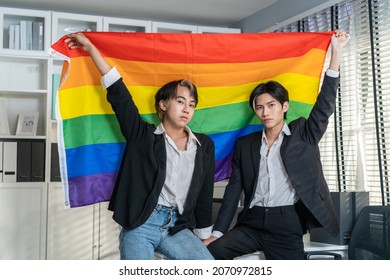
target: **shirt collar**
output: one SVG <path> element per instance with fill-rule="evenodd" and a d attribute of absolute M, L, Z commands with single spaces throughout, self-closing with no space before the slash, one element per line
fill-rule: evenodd
<path fill-rule="evenodd" d="M 279 134 L 278 139 L 282 135 L 290 136 L 291 134 L 290 128 L 288 127 L 286 123 L 284 123 L 283 127 L 280 133 Z M 263 141 L 267 141 L 266 137 L 265 130 L 263 130 L 262 135 L 262 139 Z"/>
<path fill-rule="evenodd" d="M 187 126 L 183 129 L 189 134 L 189 138 L 188 142 L 192 141 L 197 142 L 200 147 L 201 145 L 201 144 L 197 138 L 193 133 L 189 127 Z M 160 123 L 157 127 L 155 131 L 154 130 L 154 134 L 158 135 L 163 134 L 166 138 L 166 132 L 164 127 L 162 123 Z"/>

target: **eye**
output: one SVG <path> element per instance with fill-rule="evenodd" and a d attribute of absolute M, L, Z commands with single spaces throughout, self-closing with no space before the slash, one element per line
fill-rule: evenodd
<path fill-rule="evenodd" d="M 196 107 L 195 104 L 193 104 L 193 103 L 189 105 L 191 108 L 195 108 Z"/>

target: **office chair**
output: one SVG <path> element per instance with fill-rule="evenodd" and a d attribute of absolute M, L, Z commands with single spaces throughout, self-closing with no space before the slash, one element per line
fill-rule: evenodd
<path fill-rule="evenodd" d="M 352 230 L 351 236 L 348 249 L 348 256 L 350 260 L 390 260 L 390 205 L 388 206 L 367 206 L 362 209 Z M 305 253 L 306 260 L 314 256 L 331 256 L 335 259 L 342 259 L 341 254 L 326 252 L 309 252 Z"/>

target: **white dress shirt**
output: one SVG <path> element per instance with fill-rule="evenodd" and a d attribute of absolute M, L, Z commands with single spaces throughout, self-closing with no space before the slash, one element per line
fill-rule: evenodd
<path fill-rule="evenodd" d="M 158 204 L 166 206 L 176 207 L 181 215 L 182 214 L 189 189 L 195 164 L 195 157 L 197 149 L 197 142 L 200 146 L 200 143 L 198 140 L 188 127 L 185 128 L 189 136 L 186 150 L 179 150 L 174 142 L 166 133 L 162 123 L 156 128 L 155 134 L 163 134 L 165 140 L 167 157 L 166 168 L 166 175 L 165 182 L 159 197 Z"/>

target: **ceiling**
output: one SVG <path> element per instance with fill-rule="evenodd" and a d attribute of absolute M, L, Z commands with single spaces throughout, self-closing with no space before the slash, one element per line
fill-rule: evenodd
<path fill-rule="evenodd" d="M 61 0 L 0 0 L 0 6 L 19 8 L 46 10 L 75 13 L 129 18 L 158 21 L 174 22 L 198 25 L 206 25 L 226 27 L 238 22 L 245 18 L 278 1 L 279 0 L 198 0 L 194 1 L 178 0 Z"/>

